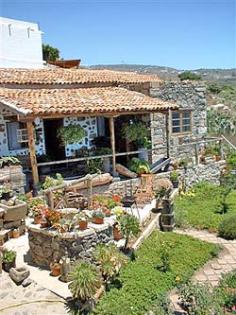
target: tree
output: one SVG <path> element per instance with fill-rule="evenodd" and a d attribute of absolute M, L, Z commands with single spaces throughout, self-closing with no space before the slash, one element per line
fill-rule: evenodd
<path fill-rule="evenodd" d="M 43 54 L 43 60 L 48 61 L 54 61 L 60 58 L 60 51 L 58 49 L 47 44 L 43 44 L 42 46 Z"/>
<path fill-rule="evenodd" d="M 125 243 L 124 248 L 126 251 L 128 244 L 129 240 L 131 236 L 137 236 L 140 231 L 139 223 L 138 219 L 134 216 L 129 214 L 125 214 L 120 217 L 118 221 L 119 222 L 122 234 L 125 238 Z"/>
<path fill-rule="evenodd" d="M 191 72 L 192 71 L 185 71 L 178 75 L 178 77 L 179 77 L 181 81 L 186 80 L 201 80 L 201 76 Z"/>

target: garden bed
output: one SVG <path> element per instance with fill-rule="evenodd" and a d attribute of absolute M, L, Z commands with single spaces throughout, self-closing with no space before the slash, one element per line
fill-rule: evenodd
<path fill-rule="evenodd" d="M 187 236 L 180 235 L 173 233 L 163 233 L 155 231 L 141 246 L 136 253 L 136 260 L 131 262 L 121 270 L 119 278 L 116 282 L 119 286 L 113 285 L 100 301 L 95 310 L 95 314 L 103 315 L 133 315 L 131 314 L 139 315 L 144 314 L 152 308 L 157 302 L 161 294 L 166 293 L 178 284 L 186 281 L 192 276 L 195 270 L 201 267 L 204 263 L 215 255 L 218 250 L 217 246 L 200 241 Z M 171 269 L 165 272 L 160 268 L 162 262 L 160 256 L 165 256 L 169 261 Z"/>
<path fill-rule="evenodd" d="M 183 228 L 189 227 L 193 227 L 197 229 L 206 229 L 210 232 L 218 232 L 219 225 L 225 218 L 231 216 L 234 212 L 236 215 L 236 191 L 231 191 L 224 200 L 224 188 L 219 186 L 207 183 L 202 183 L 193 187 L 193 190 L 184 195 L 180 196 L 176 198 L 175 203 L 176 225 Z"/>

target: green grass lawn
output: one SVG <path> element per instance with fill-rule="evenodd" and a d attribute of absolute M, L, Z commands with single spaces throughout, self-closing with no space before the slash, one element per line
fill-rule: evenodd
<path fill-rule="evenodd" d="M 136 260 L 131 262 L 125 267 L 121 271 L 118 279 L 122 284 L 121 288 L 113 288 L 104 295 L 98 304 L 94 312 L 95 314 L 104 315 L 143 315 L 156 304 L 161 294 L 165 294 L 170 290 L 177 285 L 177 276 L 182 283 L 189 279 L 195 271 L 199 268 L 208 260 L 218 252 L 218 247 L 214 245 L 197 240 L 187 236 L 173 233 L 164 233 L 155 231 L 141 246 L 136 252 L 137 256 Z M 161 255 L 166 248 L 169 254 L 170 270 L 166 272 L 161 271 L 158 267 L 161 263 Z"/>
<path fill-rule="evenodd" d="M 225 218 L 233 213 L 236 213 L 236 191 L 230 192 L 226 198 L 226 204 L 228 208 L 225 214 L 221 214 L 223 206 L 222 204 L 223 196 L 223 188 L 212 184 L 207 183 L 203 183 L 194 187 L 194 196 L 188 195 L 190 196 L 177 197 L 175 201 L 175 208 L 176 222 L 177 226 L 182 227 L 186 227 L 190 226 L 199 229 L 207 229 L 212 232 L 217 232 L 219 224 Z"/>

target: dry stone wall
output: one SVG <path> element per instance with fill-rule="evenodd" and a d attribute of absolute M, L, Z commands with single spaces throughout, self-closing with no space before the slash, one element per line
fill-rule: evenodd
<path fill-rule="evenodd" d="M 178 146 L 197 140 L 202 139 L 207 133 L 207 112 L 206 89 L 204 83 L 186 81 L 182 82 L 172 81 L 166 81 L 150 89 L 150 96 L 162 99 L 166 101 L 174 101 L 178 104 L 180 109 L 191 110 L 192 112 L 192 130 L 190 133 L 182 134 L 170 134 L 170 148 L 171 156 L 177 158 L 185 158 L 194 154 L 194 148 L 191 146 L 185 146 L 181 148 Z M 165 119 L 165 115 L 157 113 L 151 115 L 152 144 L 156 151 L 154 152 L 153 159 L 154 162 L 160 158 L 166 155 L 166 140 Z"/>

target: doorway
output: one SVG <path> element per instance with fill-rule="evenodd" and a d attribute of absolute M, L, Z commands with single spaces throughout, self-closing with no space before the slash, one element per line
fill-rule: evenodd
<path fill-rule="evenodd" d="M 63 143 L 60 140 L 57 135 L 59 128 L 63 127 L 63 119 L 47 119 L 49 120 L 44 120 L 44 127 L 45 141 L 46 153 L 50 159 L 55 161 L 57 160 L 61 160 L 65 159 L 65 147 Z"/>

